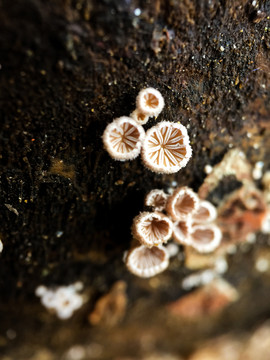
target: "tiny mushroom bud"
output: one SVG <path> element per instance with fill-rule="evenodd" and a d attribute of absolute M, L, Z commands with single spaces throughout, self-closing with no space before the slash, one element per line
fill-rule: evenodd
<path fill-rule="evenodd" d="M 171 221 L 168 217 L 161 213 L 157 212 L 143 212 L 135 217 L 133 221 L 132 229 L 132 233 L 135 239 L 146 246 L 150 247 L 159 245 L 167 242 L 171 238 L 172 234 L 172 230 L 173 226 Z"/>
<path fill-rule="evenodd" d="M 211 222 L 215 220 L 217 216 L 217 211 L 215 206 L 208 201 L 201 200 L 200 202 L 199 200 L 199 206 L 192 216 L 192 221 L 198 223 L 207 222 Z"/>
<path fill-rule="evenodd" d="M 222 233 L 219 227 L 213 224 L 199 224 L 201 225 L 196 225 L 192 227 L 192 229 L 190 233 L 190 245 L 199 252 L 204 253 L 208 253 L 214 251 L 220 244 L 222 237 Z"/>
<path fill-rule="evenodd" d="M 183 125 L 176 123 L 165 121 L 163 121 L 154 126 L 147 131 L 142 147 L 142 159 L 145 166 L 154 172 L 171 174 L 178 171 L 187 164 L 192 154 L 192 150 L 189 141 L 187 130 Z"/>
<path fill-rule="evenodd" d="M 191 245 L 189 235 L 191 231 L 191 220 L 189 217 L 187 220 L 183 221 L 182 220 L 178 221 L 173 224 L 173 237 L 174 241 L 180 244 L 187 245 Z"/>
<path fill-rule="evenodd" d="M 148 193 L 145 199 L 145 205 L 151 207 L 156 211 L 161 211 L 165 209 L 168 196 L 163 190 L 155 189 Z"/>
<path fill-rule="evenodd" d="M 193 214 L 197 209 L 199 205 L 199 199 L 196 193 L 191 189 L 187 187 L 180 187 L 175 190 L 172 196 L 170 196 L 168 200 L 166 209 L 168 213 L 172 218 L 174 220 L 185 220 Z"/>
<path fill-rule="evenodd" d="M 136 103 L 137 105 L 137 109 L 141 112 L 149 116 L 158 116 L 162 110 L 164 106 L 164 100 L 160 92 L 157 90 L 153 88 L 147 88 L 140 91 L 137 97 Z"/>
<path fill-rule="evenodd" d="M 143 127 L 130 117 L 123 116 L 116 119 L 111 123 L 107 126 L 103 134 L 103 142 L 105 148 L 113 159 L 123 161 L 132 160 L 138 156 L 140 152 L 143 138 L 144 138 L 145 134 Z"/>
<path fill-rule="evenodd" d="M 133 111 L 130 115 L 131 118 L 135 120 L 135 121 L 141 125 L 145 125 L 148 121 L 149 120 L 149 116 L 142 112 L 138 109 L 137 109 Z"/>
<path fill-rule="evenodd" d="M 169 263 L 169 256 L 168 252 L 164 246 L 160 246 L 149 248 L 143 245 L 135 248 L 129 251 L 126 260 L 126 265 L 129 271 L 136 275 L 140 277 L 146 278 L 151 277 L 163 271 L 168 267 Z"/>

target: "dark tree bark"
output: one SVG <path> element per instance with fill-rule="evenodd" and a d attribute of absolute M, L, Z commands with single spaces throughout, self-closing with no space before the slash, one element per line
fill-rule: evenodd
<path fill-rule="evenodd" d="M 0 306 L 1 318 L 0 348 L 7 359 L 61 359 L 70 347 L 79 344 L 88 349 L 85 358 L 109 359 L 130 356 L 141 358 L 150 353 L 169 353 L 185 356 L 193 351 L 203 340 L 232 331 L 247 332 L 269 316 L 269 276 L 259 276 L 251 265 L 258 249 L 267 251 L 267 236 L 259 234 L 257 243 L 253 244 L 246 253 L 239 251 L 228 257 L 229 269 L 225 276 L 241 293 L 240 299 L 216 316 L 210 316 L 196 322 L 174 317 L 167 312 L 167 305 L 185 295 L 180 282 L 190 271 L 179 257 L 173 259 L 168 270 L 157 277 L 149 280 L 137 278 L 128 272 L 122 260 L 123 252 L 129 248 L 131 241 L 130 227 L 133 219 L 142 209 L 145 193 L 154 188 L 168 189 L 174 181 L 198 191 L 206 176 L 204 169 L 206 164 L 217 165 L 231 148 L 241 148 L 252 166 L 258 161 L 264 161 L 264 171 L 270 168 L 269 128 L 270 110 L 270 34 L 269 30 L 270 2 L 266 0 L 254 2 L 248 1 L 191 1 L 65 0 L 0 0 L 0 197 L 1 239 L 4 247 L 0 259 Z M 155 174 L 146 169 L 139 158 L 131 162 L 119 162 L 112 160 L 103 148 L 101 137 L 106 125 L 117 117 L 130 114 L 135 108 L 135 100 L 139 90 L 147 86 L 155 87 L 164 95 L 165 107 L 158 120 L 179 121 L 188 128 L 194 155 L 187 167 L 172 175 Z M 70 320 L 62 321 L 45 310 L 34 291 L 41 283 L 49 287 L 70 284 L 81 280 L 88 300 Z M 112 325 L 108 319 L 96 326 L 88 324 L 88 315 L 93 312 L 98 299 L 107 294 L 118 280 L 125 281 L 127 307 L 124 317 Z M 155 124 L 157 120 L 152 119 L 145 129 Z M 218 202 L 225 193 L 221 186 Z M 262 184 L 258 180 L 255 185 L 261 190 Z"/>

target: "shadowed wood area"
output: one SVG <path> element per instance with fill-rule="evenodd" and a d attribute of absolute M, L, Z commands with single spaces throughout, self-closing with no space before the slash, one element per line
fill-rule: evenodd
<path fill-rule="evenodd" d="M 198 360 L 215 358 L 221 360 L 224 347 L 232 347 L 236 350 L 230 360 L 249 360 L 249 356 L 263 352 L 260 359 L 269 360 L 265 344 L 270 341 L 270 304 L 270 227 L 268 222 L 270 194 L 270 1 L 196 0 L 0 0 L 0 238 L 4 246 L 0 256 L 0 357 L 4 360 L 81 360 L 88 359 L 145 360 L 160 359 Z M 127 271 L 122 255 L 133 246 L 131 231 L 133 218 L 143 211 L 150 211 L 144 204 L 144 198 L 151 189 L 161 189 L 170 194 L 177 186 L 188 186 L 215 205 L 218 211 L 217 223 L 224 234 L 222 243 L 214 253 L 202 255 L 180 245 L 171 250 L 170 264 L 167 270 L 149 279 L 139 278 Z M 154 173 L 144 166 L 141 157 L 125 162 L 113 160 L 103 147 L 102 132 L 113 119 L 131 114 L 136 109 L 136 98 L 140 90 L 148 87 L 158 89 L 164 98 L 165 107 L 157 118 L 152 117 L 143 128 L 147 130 L 160 121 L 179 122 L 187 128 L 193 157 L 179 172 L 170 175 Z M 67 319 L 63 320 L 43 305 L 35 292 L 40 285 L 53 289 L 79 283 L 83 286 L 76 288 L 83 304 Z M 197 285 L 192 285 L 189 276 L 197 276 Z M 257 338 L 264 339 L 263 346 L 258 345 Z"/>

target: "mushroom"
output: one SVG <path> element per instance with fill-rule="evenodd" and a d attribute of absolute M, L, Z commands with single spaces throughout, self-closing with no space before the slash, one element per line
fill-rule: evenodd
<path fill-rule="evenodd" d="M 191 231 L 191 220 L 189 217 L 187 220 L 183 221 L 184 220 L 176 221 L 173 225 L 173 237 L 174 241 L 180 244 L 185 245 L 191 245 L 189 235 Z"/>
<path fill-rule="evenodd" d="M 164 106 L 164 100 L 160 92 L 157 90 L 153 88 L 145 88 L 140 91 L 137 97 L 136 102 L 137 108 L 138 110 L 146 115 L 151 116 L 158 116 L 162 110 Z"/>
<path fill-rule="evenodd" d="M 174 193 L 169 197 L 166 208 L 167 212 L 171 216 L 173 220 L 185 220 L 189 217 L 198 209 L 199 203 L 199 199 L 196 193 L 191 189 L 187 187 L 180 187 L 175 189 Z"/>
<path fill-rule="evenodd" d="M 163 190 L 157 189 L 152 189 L 147 195 L 145 199 L 145 205 L 151 207 L 156 211 L 161 211 L 165 209 L 167 201 L 168 196 Z"/>
<path fill-rule="evenodd" d="M 133 221 L 132 229 L 132 233 L 135 239 L 136 239 L 141 243 L 148 247 L 160 245 L 167 242 L 171 238 L 172 234 L 172 230 L 173 226 L 171 221 L 168 217 L 161 213 L 157 212 L 143 212 L 135 217 Z"/>
<path fill-rule="evenodd" d="M 200 200 L 199 203 L 198 209 L 194 212 L 192 216 L 192 220 L 194 223 L 198 223 L 207 222 L 207 223 L 211 222 L 215 220 L 217 216 L 217 212 L 216 208 L 213 204 L 208 201 L 204 200 Z"/>
<path fill-rule="evenodd" d="M 116 119 L 111 123 L 107 126 L 103 134 L 103 142 L 105 148 L 113 159 L 122 161 L 131 160 L 135 158 L 139 155 L 141 149 L 142 141 L 145 135 L 143 127 L 130 117 L 123 116 Z"/>
<path fill-rule="evenodd" d="M 135 121 L 141 125 L 145 125 L 148 121 L 149 120 L 149 116 L 144 113 L 138 109 L 135 109 L 130 115 L 131 118 L 135 120 Z"/>
<path fill-rule="evenodd" d="M 143 245 L 131 249 L 127 256 L 126 261 L 126 265 L 129 271 L 134 274 L 140 277 L 146 278 L 151 277 L 163 271 L 168 267 L 169 263 L 169 256 L 168 252 L 164 246 L 160 246 L 149 248 Z"/>
<path fill-rule="evenodd" d="M 213 224 L 198 224 L 194 226 L 193 225 L 190 234 L 190 245 L 199 252 L 204 253 L 208 253 L 214 251 L 220 244 L 222 237 L 222 233 L 219 227 Z"/>
<path fill-rule="evenodd" d="M 147 131 L 142 147 L 142 159 L 145 166 L 154 172 L 171 174 L 178 171 L 187 164 L 192 154 L 192 150 L 189 144 L 189 139 L 187 131 L 185 127 L 178 123 L 163 121 L 154 126 Z"/>

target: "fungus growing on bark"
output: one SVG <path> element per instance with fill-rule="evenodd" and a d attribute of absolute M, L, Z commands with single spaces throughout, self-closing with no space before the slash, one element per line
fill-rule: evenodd
<path fill-rule="evenodd" d="M 137 109 L 141 112 L 149 116 L 158 116 L 162 110 L 164 106 L 164 100 L 160 92 L 157 90 L 153 88 L 145 88 L 147 89 L 142 89 L 139 93 L 136 100 Z"/>
<path fill-rule="evenodd" d="M 167 201 L 168 196 L 163 190 L 157 189 L 153 189 L 155 190 L 151 190 L 147 195 L 145 199 L 145 205 L 151 207 L 156 211 L 161 211 L 165 209 Z"/>
<path fill-rule="evenodd" d="M 187 245 L 191 245 L 189 237 L 189 235 L 191 231 L 191 219 L 188 219 L 184 221 L 178 221 L 173 224 L 173 237 L 174 241 L 180 244 Z"/>
<path fill-rule="evenodd" d="M 174 192 L 169 198 L 167 204 L 166 209 L 169 214 L 173 220 L 181 220 L 185 221 L 189 217 L 198 209 L 199 203 L 199 199 L 197 195 L 194 191 L 187 187 L 178 187 Z"/>
<path fill-rule="evenodd" d="M 144 113 L 138 109 L 135 109 L 130 115 L 131 118 L 135 120 L 135 121 L 141 125 L 145 125 L 148 121 L 149 120 L 149 116 Z"/>
<path fill-rule="evenodd" d="M 200 223 L 211 222 L 215 220 L 217 216 L 217 211 L 215 206 L 210 203 L 211 202 L 204 200 L 206 201 L 201 200 L 199 203 L 198 209 L 194 212 L 192 216 L 192 220 L 193 222 Z"/>
<path fill-rule="evenodd" d="M 189 143 L 189 139 L 186 128 L 181 124 L 165 121 L 163 121 L 149 129 L 146 133 L 142 148 L 142 159 L 146 167 L 154 172 L 171 174 L 176 172 L 186 165 L 192 155 L 192 151 Z"/>
<path fill-rule="evenodd" d="M 198 224 L 194 226 L 192 226 L 190 234 L 190 245 L 199 252 L 204 253 L 208 253 L 213 251 L 218 247 L 220 243 L 222 238 L 222 234 L 221 231 L 218 226 L 217 226 L 213 224 Z"/>
<path fill-rule="evenodd" d="M 130 117 L 123 116 L 116 119 L 111 123 L 107 126 L 103 134 L 103 140 L 104 146 L 112 158 L 122 161 L 131 160 L 135 158 L 139 155 L 141 149 L 142 141 L 145 135 L 143 127 Z"/>
<path fill-rule="evenodd" d="M 132 233 L 135 239 L 136 239 L 142 244 L 148 247 L 156 246 L 167 242 L 171 238 L 172 234 L 172 230 L 173 226 L 171 221 L 168 217 L 161 213 L 157 212 L 143 212 L 135 217 L 133 221 L 132 229 Z"/>
<path fill-rule="evenodd" d="M 168 267 L 169 263 L 169 255 L 165 247 L 161 246 L 162 245 L 155 247 L 149 248 L 143 245 L 135 248 L 129 251 L 126 260 L 126 265 L 129 271 L 135 275 L 145 278 L 151 277 L 163 271 Z"/>
<path fill-rule="evenodd" d="M 50 289 L 44 286 L 39 286 L 36 290 L 36 296 L 41 297 L 41 303 L 49 310 L 55 313 L 61 319 L 65 319 L 70 318 L 73 314 L 73 312 L 81 307 L 83 303 L 83 299 L 82 295 L 81 295 L 76 292 L 82 290 L 82 283 L 76 283 L 68 286 L 61 286 L 55 289 Z"/>

